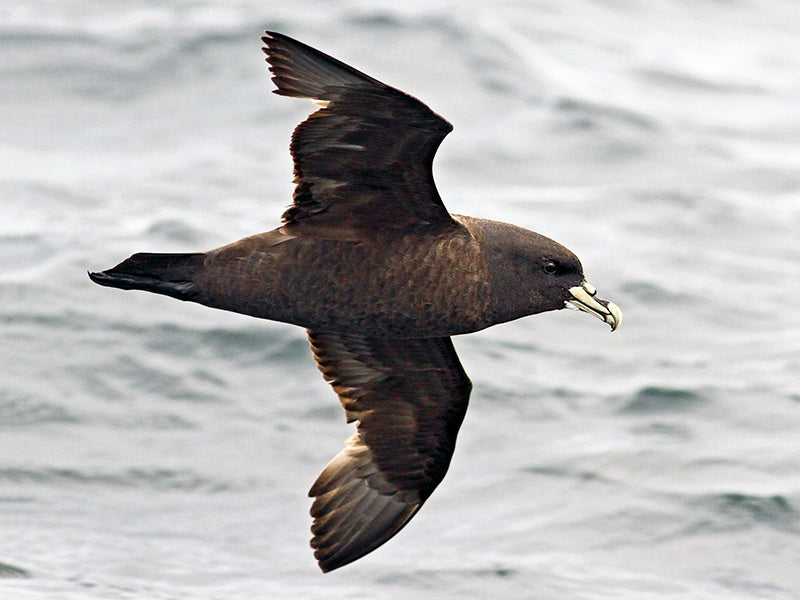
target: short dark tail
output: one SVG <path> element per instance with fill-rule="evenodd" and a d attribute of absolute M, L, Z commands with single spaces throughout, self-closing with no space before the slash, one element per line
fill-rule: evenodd
<path fill-rule="evenodd" d="M 202 270 L 205 257 L 204 253 L 175 254 L 137 253 L 116 266 L 106 271 L 89 273 L 90 279 L 100 285 L 117 288 L 142 290 L 165 295 L 182 300 L 193 300 L 199 292 L 195 282 L 195 276 Z"/>

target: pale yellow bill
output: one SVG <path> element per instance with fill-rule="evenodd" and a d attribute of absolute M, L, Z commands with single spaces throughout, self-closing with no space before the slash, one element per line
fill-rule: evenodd
<path fill-rule="evenodd" d="M 622 313 L 619 307 L 612 302 L 603 300 L 596 298 L 596 289 L 587 282 L 584 281 L 580 286 L 574 286 L 568 290 L 574 299 L 565 301 L 565 307 L 585 312 L 597 317 L 611 326 L 612 331 L 618 328 L 622 321 Z"/>

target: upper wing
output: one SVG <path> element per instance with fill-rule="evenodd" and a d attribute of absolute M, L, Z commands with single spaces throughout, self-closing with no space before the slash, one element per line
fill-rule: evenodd
<path fill-rule="evenodd" d="M 349 421 L 357 421 L 357 433 L 347 440 L 345 449 L 329 463 L 308 493 L 316 498 L 310 511 L 314 519 L 311 544 L 322 571 L 329 571 L 349 563 L 372 551 L 396 534 L 413 516 L 444 477 L 454 450 L 457 433 L 466 412 L 471 384 L 458 359 L 450 338 L 418 339 L 372 339 L 355 334 L 309 332 L 309 340 L 320 370 L 338 394 Z"/>
<path fill-rule="evenodd" d="M 293 158 L 296 187 L 292 206 L 283 214 L 284 221 L 313 229 L 349 231 L 434 223 L 453 223 L 436 190 L 432 172 L 433 157 L 442 140 L 452 129 L 451 125 L 415 98 L 382 83 L 325 54 L 282 34 L 267 31 L 263 39 L 276 94 L 314 99 L 321 107 L 295 129 L 290 147 Z"/>

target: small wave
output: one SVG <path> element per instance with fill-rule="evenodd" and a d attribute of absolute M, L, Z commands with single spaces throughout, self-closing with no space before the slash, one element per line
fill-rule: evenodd
<path fill-rule="evenodd" d="M 790 500 L 782 495 L 761 496 L 738 493 L 721 493 L 704 495 L 689 501 L 690 508 L 693 513 L 703 515 L 697 529 L 709 531 L 718 531 L 747 528 L 756 525 L 766 525 L 775 529 L 795 534 L 800 533 L 800 513 Z"/>
<path fill-rule="evenodd" d="M 0 563 L 0 579 L 7 578 L 30 578 L 31 574 L 26 570 L 16 566 L 5 563 Z"/>
<path fill-rule="evenodd" d="M 0 480 L 20 484 L 25 482 L 58 486 L 70 486 L 74 485 L 87 486 L 138 488 L 167 491 L 199 491 L 211 493 L 237 489 L 241 486 L 232 482 L 210 479 L 190 470 L 150 469 L 132 468 L 119 473 L 73 469 L 57 469 L 53 468 L 37 469 L 6 468 L 0 470 Z"/>
<path fill-rule="evenodd" d="M 577 469 L 570 466 L 563 465 L 559 466 L 549 466 L 544 465 L 540 466 L 532 466 L 523 468 L 522 471 L 529 474 L 547 477 L 571 480 L 582 482 L 596 482 L 610 484 L 615 483 L 613 480 L 601 475 L 596 471 L 581 469 Z"/>
<path fill-rule="evenodd" d="M 281 361 L 292 362 L 308 356 L 308 344 L 304 336 L 298 335 L 296 331 L 277 327 L 265 327 L 255 326 L 245 329 L 217 328 L 199 330 L 168 324 L 155 326 L 147 330 L 148 334 L 152 334 L 152 342 L 147 345 L 150 350 L 173 353 L 183 356 L 193 356 L 206 349 L 213 348 L 215 356 L 225 359 L 243 359 L 247 362 Z M 137 329 L 137 333 L 143 333 L 143 329 Z"/>
<path fill-rule="evenodd" d="M 659 284 L 652 281 L 637 280 L 624 283 L 621 287 L 622 291 L 633 296 L 637 300 L 643 303 L 674 306 L 679 305 L 688 305 L 699 300 L 692 295 L 685 293 L 672 291 Z"/>
<path fill-rule="evenodd" d="M 670 412 L 689 412 L 706 403 L 707 399 L 702 395 L 694 391 L 682 389 L 656 386 L 648 386 L 638 390 L 620 411 L 624 413 L 635 414 L 654 414 Z"/>
<path fill-rule="evenodd" d="M 90 38 L 101 37 L 129 39 L 137 39 L 150 32 L 198 30 L 211 34 L 220 31 L 235 31 L 251 24 L 247 12 L 231 6 L 181 5 L 165 5 L 138 6 L 134 3 L 123 10 L 110 4 L 106 7 L 96 6 L 89 8 L 76 3 L 61 10 L 55 5 L 46 10 L 23 6 L 15 6 L 6 11 L 11 18 L 4 22 L 0 32 L 3 37 L 17 37 L 44 40 L 60 37 L 73 39 L 80 36 Z"/>
<path fill-rule="evenodd" d="M 188 243 L 196 244 L 201 243 L 205 238 L 205 233 L 194 227 L 190 223 L 174 218 L 167 218 L 157 220 L 148 227 L 145 233 L 149 238 L 155 238 L 170 242 Z"/>
<path fill-rule="evenodd" d="M 11 390 L 0 390 L 0 428 L 14 428 L 29 425 L 36 425 L 44 423 L 75 423 L 80 420 L 64 408 L 50 403 L 44 402 L 32 395 L 15 392 Z"/>
<path fill-rule="evenodd" d="M 575 117 L 580 128 L 591 128 L 599 125 L 604 122 L 614 123 L 620 125 L 628 125 L 644 131 L 654 131 L 658 129 L 658 124 L 656 120 L 633 110 L 626 109 L 611 105 L 605 105 L 571 97 L 562 97 L 556 101 L 555 108 L 559 111 Z"/>
<path fill-rule="evenodd" d="M 639 75 L 644 79 L 673 91 L 678 90 L 693 93 L 712 92 L 722 94 L 753 94 L 762 93 L 766 91 L 762 86 L 749 83 L 744 83 L 727 80 L 716 80 L 706 77 L 702 77 L 695 74 L 670 71 L 661 68 L 640 69 Z"/>
<path fill-rule="evenodd" d="M 170 372 L 167 367 L 163 366 L 156 361 L 146 362 L 138 357 L 130 356 L 119 356 L 109 367 L 109 371 L 117 381 L 123 382 L 130 389 L 135 389 L 146 394 L 152 394 L 176 400 L 206 403 L 214 403 L 219 401 L 219 395 L 213 390 L 202 389 L 209 383 L 209 378 L 204 378 L 202 387 L 194 385 L 191 381 L 187 380 L 183 372 Z"/>

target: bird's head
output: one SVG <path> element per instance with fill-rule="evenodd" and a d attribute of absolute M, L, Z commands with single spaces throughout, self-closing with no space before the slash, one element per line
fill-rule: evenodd
<path fill-rule="evenodd" d="M 613 330 L 620 326 L 622 318 L 621 310 L 614 303 L 598 298 L 594 287 L 586 281 L 581 263 L 575 254 L 560 244 L 540 234 L 511 225 L 484 221 L 483 231 L 487 263 L 493 285 L 495 311 L 498 322 L 547 311 L 569 308 L 586 312 L 609 324 Z"/>

